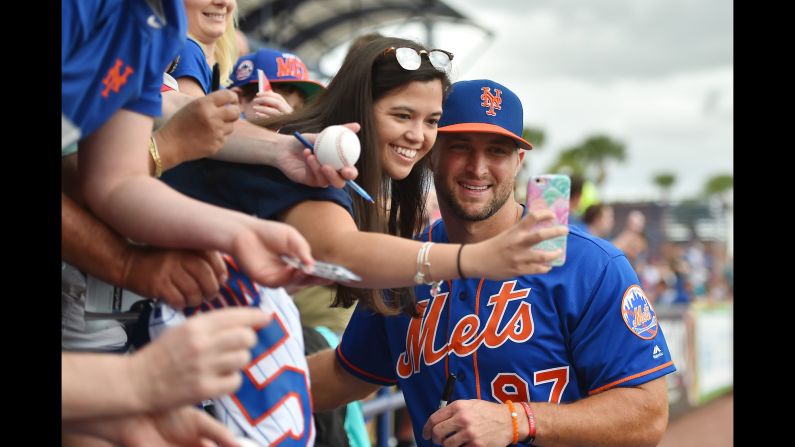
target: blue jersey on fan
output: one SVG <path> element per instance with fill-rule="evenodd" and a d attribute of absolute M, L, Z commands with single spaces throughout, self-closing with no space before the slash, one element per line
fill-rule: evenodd
<path fill-rule="evenodd" d="M 187 25 L 182 0 L 62 0 L 62 113 L 80 129 L 83 139 L 91 134 L 121 108 L 151 116 L 159 116 L 161 112 L 160 88 L 163 81 L 163 74 L 168 64 L 176 55 L 185 39 Z"/>
<path fill-rule="evenodd" d="M 229 278 L 222 287 L 220 296 L 197 308 L 186 310 L 185 314 L 190 316 L 200 312 L 208 312 L 225 307 L 250 306 L 273 312 L 273 321 L 257 331 L 257 343 L 251 350 L 251 362 L 243 371 L 243 385 L 233 394 L 214 399 L 216 417 L 224 423 L 236 436 L 244 436 L 255 441 L 260 445 L 300 446 L 304 447 L 314 445 L 315 434 L 308 369 L 304 353 L 304 344 L 299 314 L 289 295 L 281 288 L 275 289 L 259 286 L 244 274 L 230 258 L 225 257 Z M 182 313 L 159 301 L 150 316 L 149 330 L 152 340 L 170 327 L 181 324 L 185 319 Z"/>
<path fill-rule="evenodd" d="M 179 60 L 176 66 L 170 74 L 175 79 L 186 77 L 192 78 L 200 85 L 205 94 L 209 94 L 211 89 L 212 76 L 212 72 L 202 48 L 200 44 L 190 37 L 187 41 L 179 54 Z"/>
<path fill-rule="evenodd" d="M 427 446 L 431 442 L 422 438 L 422 429 L 428 419 L 438 408 L 446 378 L 450 372 L 458 375 L 451 400 L 478 399 L 491 401 L 572 402 L 614 387 L 638 385 L 676 371 L 653 308 L 640 287 L 638 278 L 623 254 L 611 244 L 570 227 L 566 264 L 542 275 L 521 276 L 505 281 L 493 281 L 475 278 L 445 282 L 437 296 L 431 296 L 429 286 L 415 287 L 420 318 L 412 319 L 405 315 L 386 317 L 360 307 L 354 312 L 336 352 L 338 361 L 348 372 L 365 381 L 383 385 L 399 384 L 408 403 L 418 445 Z M 449 242 L 443 221 L 439 220 L 421 236 L 422 241 Z"/>
<path fill-rule="evenodd" d="M 352 214 L 351 198 L 347 192 L 334 187 L 322 188 L 311 187 L 291 181 L 279 169 L 269 166 L 228 162 L 210 159 L 200 159 L 183 163 L 163 173 L 162 180 L 178 191 L 198 200 L 218 206 L 238 211 L 264 219 L 276 220 L 279 214 L 299 203 L 309 200 L 331 201 L 341 206 Z M 180 56 L 180 60 L 172 75 L 176 79 L 187 77 L 194 79 L 201 85 L 205 93 L 209 93 L 212 74 L 201 49 L 196 42 L 189 39 Z"/>

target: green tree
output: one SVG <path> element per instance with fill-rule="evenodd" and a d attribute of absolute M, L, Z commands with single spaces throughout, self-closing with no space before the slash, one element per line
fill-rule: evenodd
<path fill-rule="evenodd" d="M 728 207 L 728 193 L 733 190 L 733 175 L 729 174 L 718 174 L 708 179 L 704 187 L 704 194 L 707 196 L 718 196 L 725 209 Z"/>
<path fill-rule="evenodd" d="M 655 185 L 660 188 L 661 192 L 661 198 L 663 202 L 670 202 L 670 191 L 672 187 L 676 181 L 676 174 L 669 172 L 662 172 L 654 175 L 652 180 Z"/>
<path fill-rule="evenodd" d="M 552 173 L 565 173 L 569 175 L 579 175 L 585 177 L 586 171 L 586 164 L 581 151 L 575 147 L 561 151 L 557 159 L 550 167 L 548 171 Z"/>
<path fill-rule="evenodd" d="M 606 163 L 611 160 L 622 161 L 626 160 L 626 147 L 622 142 L 612 139 L 608 136 L 599 134 L 588 138 L 578 148 L 581 152 L 587 166 L 594 166 L 596 171 L 595 181 L 598 187 L 603 184 L 607 176 Z"/>
<path fill-rule="evenodd" d="M 599 187 L 603 184 L 607 176 L 607 161 L 624 161 L 626 157 L 626 147 L 624 143 L 603 134 L 598 134 L 586 138 L 583 142 L 576 146 L 568 148 L 560 153 L 557 160 L 550 168 L 551 172 L 567 171 L 571 174 L 578 174 L 588 178 L 592 178 Z M 594 175 L 587 175 L 593 170 Z"/>
<path fill-rule="evenodd" d="M 522 133 L 522 138 L 531 143 L 534 147 L 536 149 L 544 145 L 545 137 L 545 133 L 543 129 L 534 127 L 524 127 Z"/>

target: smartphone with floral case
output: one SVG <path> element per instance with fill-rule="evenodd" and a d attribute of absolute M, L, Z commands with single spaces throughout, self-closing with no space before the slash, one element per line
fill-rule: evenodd
<path fill-rule="evenodd" d="M 531 177 L 528 184 L 527 197 L 527 208 L 532 211 L 547 209 L 552 210 L 555 215 L 555 220 L 542 223 L 543 227 L 556 226 L 568 226 L 569 202 L 571 182 L 569 176 L 557 174 L 544 174 Z M 546 251 L 551 251 L 561 248 L 563 253 L 551 262 L 551 266 L 560 266 L 564 264 L 566 256 L 566 244 L 567 236 L 561 236 L 540 242 L 535 248 Z"/>

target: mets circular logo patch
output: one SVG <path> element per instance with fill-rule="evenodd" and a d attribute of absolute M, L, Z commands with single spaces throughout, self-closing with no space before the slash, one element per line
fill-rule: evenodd
<path fill-rule="evenodd" d="M 641 287 L 637 285 L 632 285 L 626 290 L 622 299 L 621 310 L 623 319 L 629 329 L 636 335 L 641 338 L 646 340 L 654 338 L 658 331 L 658 323 L 655 311 Z"/>
<path fill-rule="evenodd" d="M 253 62 L 249 60 L 244 60 L 239 65 L 235 75 L 236 79 L 240 81 L 244 80 L 250 77 L 253 72 Z"/>

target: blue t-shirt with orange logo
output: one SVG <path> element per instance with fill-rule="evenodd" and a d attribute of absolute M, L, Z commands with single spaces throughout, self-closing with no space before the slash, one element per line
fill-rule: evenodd
<path fill-rule="evenodd" d="M 161 112 L 160 88 L 166 67 L 177 54 L 185 39 L 187 25 L 182 0 L 167 0 L 148 2 L 137 0 L 62 0 L 62 113 L 80 129 L 83 138 L 89 136 L 121 108 L 151 116 L 159 116 Z M 149 3 L 159 4 L 160 10 L 153 9 Z"/>
<path fill-rule="evenodd" d="M 593 237 L 576 228 L 570 228 L 566 263 L 543 275 L 523 276 L 504 281 L 493 281 L 475 278 L 445 282 L 437 296 L 431 296 L 429 286 L 415 287 L 420 318 L 412 319 L 405 315 L 386 317 L 360 307 L 354 312 L 337 350 L 337 359 L 348 372 L 363 380 L 382 385 L 399 384 L 403 391 L 412 420 L 418 445 L 431 445 L 420 434 L 427 419 L 437 410 L 448 373 L 457 374 L 452 400 L 479 399 L 497 402 L 507 401 L 572 402 L 617 386 L 635 386 L 676 371 L 653 309 L 641 288 L 636 274 L 623 254 L 610 243 Z M 431 226 L 430 241 L 449 242 L 443 221 L 439 220 Z M 429 240 L 428 230 L 419 239 Z"/>

